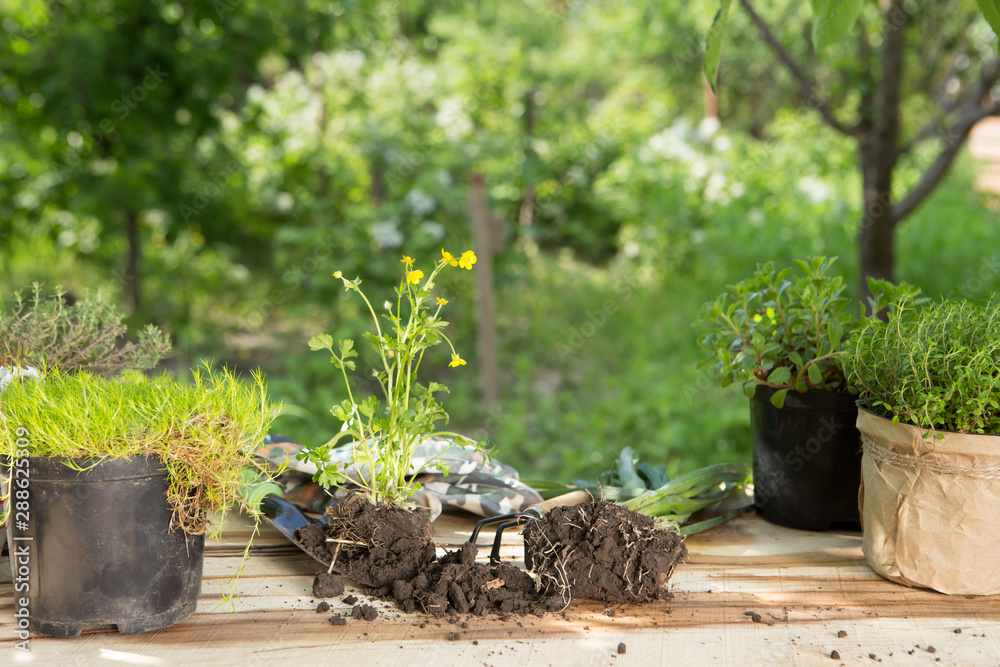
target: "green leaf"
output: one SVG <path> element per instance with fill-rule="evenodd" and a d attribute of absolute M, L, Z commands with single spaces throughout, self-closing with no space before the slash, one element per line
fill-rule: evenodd
<path fill-rule="evenodd" d="M 841 41 L 847 36 L 858 19 L 863 5 L 863 0 L 811 0 L 812 9 L 814 17 L 812 37 L 816 51 L 820 51 L 831 44 Z M 980 0 L 981 5 L 985 0 Z"/>
<path fill-rule="evenodd" d="M 1000 0 L 977 0 L 979 6 L 985 18 L 995 33 L 1000 37 Z"/>
<path fill-rule="evenodd" d="M 310 339 L 308 343 L 309 346 L 312 351 L 316 351 L 324 349 L 332 350 L 332 346 L 333 340 L 331 334 L 318 334 Z"/>
<path fill-rule="evenodd" d="M 657 489 L 671 480 L 665 466 L 654 466 L 644 462 L 637 467 L 637 473 L 646 481 L 645 488 Z"/>
<path fill-rule="evenodd" d="M 817 364 L 811 364 L 808 368 L 808 373 L 809 381 L 814 385 L 818 385 L 822 383 L 822 373 L 820 369 Z"/>
<path fill-rule="evenodd" d="M 801 368 L 805 364 L 801 356 L 798 352 L 793 350 L 788 353 L 789 358 L 796 366 Z"/>
<path fill-rule="evenodd" d="M 706 40 L 705 69 L 705 75 L 714 92 L 715 91 L 719 66 L 721 59 L 721 50 L 726 31 L 728 27 L 732 0 L 721 0 L 719 9 L 716 14 Z"/>
<path fill-rule="evenodd" d="M 358 353 L 353 349 L 354 341 L 350 339 L 344 339 L 339 341 L 339 348 L 342 358 L 358 357 Z"/>
<path fill-rule="evenodd" d="M 767 381 L 772 384 L 781 385 L 788 383 L 791 379 L 791 370 L 787 367 L 778 367 L 769 374 Z"/>
<path fill-rule="evenodd" d="M 751 381 L 743 385 L 743 390 L 745 395 L 749 398 L 753 398 L 757 384 L 756 382 Z"/>
<path fill-rule="evenodd" d="M 369 397 L 360 403 L 359 406 L 361 413 L 370 419 L 376 412 L 378 405 L 378 400 L 374 397 Z"/>
<path fill-rule="evenodd" d="M 782 408 L 787 394 L 789 390 L 787 389 L 783 389 L 778 391 L 773 394 L 770 400 L 773 406 L 777 408 Z"/>
<path fill-rule="evenodd" d="M 831 351 L 835 352 L 840 350 L 844 332 L 844 327 L 839 321 L 835 320 L 830 322 L 829 331 L 829 335 L 831 347 Z"/>
<path fill-rule="evenodd" d="M 619 485 L 628 488 L 646 488 L 635 469 L 635 463 L 637 459 L 635 451 L 629 447 L 625 447 L 620 454 L 618 459 L 616 468 Z"/>

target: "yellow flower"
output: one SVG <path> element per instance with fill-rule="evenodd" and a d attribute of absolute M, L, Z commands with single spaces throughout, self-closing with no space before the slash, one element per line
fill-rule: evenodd
<path fill-rule="evenodd" d="M 340 271 L 335 271 L 333 275 L 334 277 L 338 279 L 342 279 L 343 277 L 342 272 Z"/>
<path fill-rule="evenodd" d="M 467 251 L 465 251 L 459 261 L 460 266 L 466 269 L 471 270 L 472 266 L 478 261 L 474 252 L 470 250 Z"/>
<path fill-rule="evenodd" d="M 415 270 L 407 273 L 406 278 L 406 282 L 416 284 L 420 282 L 423 277 L 423 271 L 419 270 Z"/>
<path fill-rule="evenodd" d="M 448 304 L 448 300 L 438 297 L 436 301 L 439 306 L 444 306 Z"/>
<path fill-rule="evenodd" d="M 773 321 L 775 318 L 775 309 L 772 307 L 767 307 L 766 312 L 767 317 Z"/>
<path fill-rule="evenodd" d="M 443 263 L 448 264 L 452 266 L 457 266 L 458 262 L 451 253 L 448 252 L 443 249 L 442 250 Z"/>
<path fill-rule="evenodd" d="M 413 259 L 408 256 L 404 255 L 403 260 L 402 258 L 401 263 L 403 263 L 408 267 L 412 268 L 414 261 Z"/>
<path fill-rule="evenodd" d="M 456 367 L 462 365 L 466 365 L 466 361 L 462 359 L 457 353 L 452 353 L 452 359 L 448 366 L 452 367 Z"/>

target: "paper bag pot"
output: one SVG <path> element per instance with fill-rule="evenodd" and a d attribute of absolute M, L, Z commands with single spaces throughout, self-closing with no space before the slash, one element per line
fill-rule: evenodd
<path fill-rule="evenodd" d="M 944 438 L 924 437 L 925 430 L 906 424 L 893 425 L 891 421 L 861 408 L 856 422 L 863 441 L 862 485 L 859 496 L 863 528 L 863 553 L 870 566 L 880 575 L 892 581 L 910 586 L 929 588 L 947 594 L 976 595 L 1000 595 L 1000 533 L 997 529 L 997 514 L 1000 503 L 1000 436 L 943 432 Z"/>
<path fill-rule="evenodd" d="M 788 527 L 810 530 L 826 530 L 836 523 L 852 528 L 859 528 L 857 493 L 860 483 L 861 453 L 860 436 L 855 426 L 857 411 L 854 397 L 848 394 L 818 391 L 788 393 L 782 408 L 777 408 L 769 401 L 776 389 L 758 384 L 750 403 L 754 458 L 753 468 L 755 509 L 768 521 Z"/>
<path fill-rule="evenodd" d="M 15 596 L 29 599 L 28 628 L 33 632 L 59 636 L 77 636 L 88 627 L 114 625 L 123 635 L 161 628 L 182 620 L 195 611 L 202 580 L 204 537 L 170 528 L 171 510 L 166 501 L 167 478 L 156 458 L 105 459 L 95 465 L 91 459 L 73 459 L 84 472 L 68 467 L 63 458 L 32 457 L 16 461 L 13 473 L 13 505 L 8 530 Z M 27 493 L 18 498 L 19 485 L 26 486 Z"/>

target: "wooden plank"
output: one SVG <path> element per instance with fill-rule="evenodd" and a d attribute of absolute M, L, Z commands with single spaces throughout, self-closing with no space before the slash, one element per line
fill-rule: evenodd
<path fill-rule="evenodd" d="M 430 664 L 553 665 L 748 664 L 836 665 L 828 656 L 836 648 L 844 664 L 866 663 L 967 665 L 1000 663 L 1000 596 L 981 598 L 947 596 L 897 585 L 875 576 L 862 559 L 859 534 L 839 532 L 815 533 L 775 527 L 754 516 L 747 516 L 689 540 L 690 559 L 674 573 L 672 599 L 644 605 L 614 605 L 614 616 L 607 615 L 605 603 L 576 600 L 562 615 L 501 619 L 460 618 L 468 627 L 420 615 L 405 615 L 382 601 L 368 601 L 359 585 L 348 587 L 382 612 L 372 623 L 349 619 L 347 626 L 333 627 L 326 620 L 330 613 L 345 613 L 348 607 L 338 598 L 328 614 L 317 614 L 310 581 L 320 565 L 265 529 L 240 581 L 241 599 L 235 602 L 236 614 L 217 608 L 224 580 L 237 568 L 240 557 L 239 540 L 250 533 L 235 522 L 207 550 L 204 585 L 198 612 L 186 621 L 159 631 L 128 636 L 101 629 L 72 640 L 37 637 L 30 639 L 32 664 L 92 664 L 103 663 L 257 665 L 310 661 L 392 665 Z M 9 582 L 0 584 L 0 662 L 13 665 L 27 657 L 14 649 L 10 620 L 14 600 Z M 456 546 L 467 540 L 474 520 L 446 514 L 435 523 L 438 543 Z M 505 557 L 520 557 L 519 537 L 505 534 Z M 618 642 L 626 643 L 627 654 L 617 655 Z M 453 632 L 460 633 L 457 642 L 446 639 Z"/>

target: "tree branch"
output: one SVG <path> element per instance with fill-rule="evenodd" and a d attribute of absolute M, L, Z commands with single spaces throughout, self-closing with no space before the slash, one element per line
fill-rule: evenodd
<path fill-rule="evenodd" d="M 946 146 L 924 173 L 917 184 L 893 208 L 893 217 L 897 222 L 902 220 L 916 209 L 946 175 L 974 125 L 979 121 L 989 116 L 1000 115 L 1000 101 L 995 101 L 990 107 L 969 112 L 952 127 L 945 139 Z"/>
<path fill-rule="evenodd" d="M 963 98 L 950 103 L 941 95 L 939 102 L 941 111 L 915 134 L 907 140 L 899 150 L 900 154 L 908 153 L 917 145 L 940 134 L 940 129 L 945 120 L 956 111 L 977 109 L 983 97 L 996 82 L 1000 74 L 1000 58 L 995 58 L 982 68 L 978 85 L 972 87 Z M 950 77 L 946 76 L 945 81 Z"/>
<path fill-rule="evenodd" d="M 837 119 L 827 104 L 820 98 L 815 85 L 809 78 L 805 72 L 776 37 L 772 29 L 755 11 L 748 0 L 740 0 L 741 4 L 760 33 L 777 57 L 798 83 L 809 105 L 817 110 L 828 125 L 845 135 L 854 137 L 858 136 L 859 131 L 856 127 L 848 126 Z"/>

